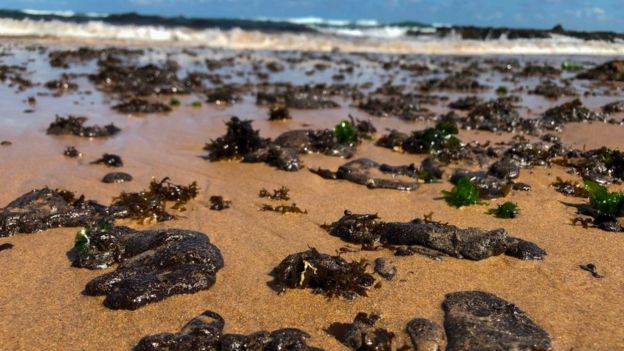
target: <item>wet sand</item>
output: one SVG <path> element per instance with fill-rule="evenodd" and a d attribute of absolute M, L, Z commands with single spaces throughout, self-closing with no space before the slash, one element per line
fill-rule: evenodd
<path fill-rule="evenodd" d="M 333 322 L 350 322 L 359 311 L 379 313 L 383 318 L 380 325 L 400 334 L 396 346 L 407 342 L 402 332 L 407 321 L 421 316 L 442 323 L 443 315 L 440 305 L 446 293 L 465 290 L 485 290 L 516 304 L 552 336 L 555 350 L 624 350 L 624 273 L 622 269 L 624 235 L 570 225 L 576 210 L 563 203 L 583 203 L 583 199 L 565 197 L 548 186 L 557 177 L 574 178 L 559 167 L 522 170 L 519 181 L 532 185 L 532 192 L 514 192 L 506 198 L 491 201 L 489 205 L 455 209 L 440 199 L 440 191 L 450 189 L 450 183 L 425 184 L 415 191 L 373 190 L 344 181 L 327 181 L 305 170 L 285 173 L 263 164 L 241 164 L 237 162 L 210 162 L 203 159 L 203 144 L 225 132 L 225 121 L 232 115 L 256 120 L 253 125 L 267 138 L 308 123 L 313 128 L 330 128 L 350 113 L 361 119 L 367 114 L 346 105 L 339 109 L 305 111 L 291 110 L 294 119 L 286 122 L 267 122 L 266 109 L 256 107 L 250 98 L 225 109 L 205 104 L 199 109 L 186 106 L 193 98 L 181 98 L 183 105 L 169 114 L 129 117 L 111 110 L 104 96 L 68 94 L 60 98 L 41 97 L 33 114 L 21 114 L 26 105 L 16 100 L 12 89 L 0 85 L 0 101 L 8 113 L 19 114 L 25 120 L 15 128 L 0 128 L 0 139 L 13 141 L 13 145 L 1 148 L 0 207 L 29 190 L 43 187 L 66 188 L 107 205 L 121 190 L 137 191 L 146 187 L 151 179 L 168 176 L 181 185 L 196 181 L 202 190 L 177 220 L 146 225 L 124 222 L 134 228 L 171 227 L 202 231 L 224 254 L 225 264 L 212 288 L 190 295 L 177 295 L 134 311 L 115 311 L 102 306 L 103 298 L 80 295 L 86 283 L 103 272 L 72 268 L 67 253 L 73 247 L 76 228 L 55 229 L 36 234 L 22 234 L 0 239 L 0 244 L 13 243 L 15 248 L 0 252 L 0 316 L 0 348 L 15 350 L 52 349 L 81 350 L 130 349 L 143 335 L 177 331 L 190 319 L 209 308 L 226 318 L 225 332 L 242 333 L 296 326 L 312 335 L 310 344 L 332 350 L 345 348 L 324 330 Z M 534 242 L 549 252 L 544 261 L 523 261 L 501 255 L 478 262 L 448 258 L 436 262 L 423 256 L 395 257 L 388 251 L 345 253 L 347 259 L 386 257 L 399 268 L 394 281 L 383 281 L 381 287 L 370 291 L 369 296 L 353 300 L 329 299 L 306 290 L 290 290 L 280 296 L 268 287 L 269 273 L 286 255 L 313 247 L 330 254 L 347 245 L 318 226 L 338 219 L 345 209 L 365 213 L 378 213 L 383 220 L 408 221 L 433 211 L 434 219 L 463 227 L 506 228 L 511 235 Z M 75 113 L 91 116 L 89 123 L 113 122 L 124 130 L 119 136 L 104 140 L 91 140 L 74 137 L 51 137 L 44 130 L 56 114 Z M 561 135 L 564 144 L 577 147 L 622 147 L 624 127 L 600 123 L 567 125 Z M 283 185 L 290 188 L 292 201 L 309 213 L 305 215 L 285 215 L 259 211 L 260 205 L 269 201 L 257 197 L 260 188 L 274 189 Z M 99 179 L 112 169 L 87 164 L 105 152 L 120 154 L 125 162 L 122 171 L 132 174 L 135 181 L 123 184 L 102 184 Z M 392 164 L 420 162 L 425 156 L 400 154 L 363 142 L 355 157 L 366 157 Z M 518 218 L 511 220 L 497 219 L 485 213 L 487 209 L 506 200 L 517 202 L 522 210 Z M 374 123 L 381 135 L 386 127 L 408 132 L 432 124 L 423 122 L 407 123 L 394 118 L 374 118 Z M 302 156 L 307 167 L 337 168 L 345 160 L 321 155 Z M 512 135 L 462 130 L 461 140 L 508 140 Z M 217 194 L 233 201 L 232 208 L 219 212 L 209 210 L 208 197 Z M 577 266 L 592 262 L 605 277 L 597 280 Z M 62 153 L 71 144 L 84 154 L 80 159 L 66 159 Z"/>

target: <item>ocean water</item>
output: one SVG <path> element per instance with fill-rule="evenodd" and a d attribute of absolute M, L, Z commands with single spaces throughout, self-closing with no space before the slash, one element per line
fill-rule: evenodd
<path fill-rule="evenodd" d="M 413 22 L 385 23 L 365 19 L 356 21 L 328 20 L 313 17 L 284 19 L 261 18 L 253 19 L 234 19 L 167 17 L 142 15 L 134 13 L 119 14 L 75 13 L 70 11 L 0 10 L 0 35 L 7 37 L 29 37 L 52 38 L 63 40 L 102 40 L 132 42 L 170 42 L 188 46 L 251 49 L 399 53 L 450 54 L 559 54 L 616 55 L 624 53 L 624 42 L 621 35 L 611 40 L 589 40 L 572 35 L 549 33 L 544 37 L 534 38 L 511 39 L 504 33 L 481 39 L 464 39 L 459 31 L 441 24 L 426 24 Z"/>

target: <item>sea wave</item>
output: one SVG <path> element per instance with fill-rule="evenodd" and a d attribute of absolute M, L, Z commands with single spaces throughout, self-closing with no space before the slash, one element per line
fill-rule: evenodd
<path fill-rule="evenodd" d="M 550 33 L 546 36 L 527 38 L 509 38 L 507 33 L 485 40 L 463 39 L 459 31 L 447 27 L 429 26 L 414 22 L 386 24 L 371 20 L 350 21 L 328 20 L 314 17 L 282 20 L 268 18 L 251 20 L 239 19 L 213 19 L 169 18 L 131 14 L 84 14 L 65 12 L 27 10 L 23 11 L 0 10 L 0 35 L 7 37 L 29 37 L 52 38 L 63 40 L 98 42 L 102 40 L 132 42 L 168 42 L 181 45 L 246 49 L 328 51 L 441 54 L 566 54 L 619 55 L 624 53 L 624 42 L 618 38 L 611 40 L 588 40 L 563 34 Z M 438 34 L 444 30 L 444 37 Z"/>

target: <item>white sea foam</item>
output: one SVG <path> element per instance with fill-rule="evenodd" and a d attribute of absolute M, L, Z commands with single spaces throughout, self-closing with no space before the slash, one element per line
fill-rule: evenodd
<path fill-rule="evenodd" d="M 624 55 L 624 42 L 585 41 L 564 36 L 554 36 L 550 39 L 493 40 L 483 41 L 461 40 L 456 36 L 447 37 L 442 39 L 434 36 L 406 36 L 407 27 L 379 26 L 353 28 L 349 27 L 316 27 L 319 33 L 300 33 L 292 32 L 270 33 L 237 29 L 227 30 L 213 29 L 197 30 L 184 27 L 113 25 L 97 20 L 79 24 L 61 21 L 49 21 L 25 19 L 21 20 L 2 18 L 0 22 L 0 35 L 16 37 L 38 37 L 80 40 L 100 40 L 133 42 L 169 42 L 186 46 L 200 46 L 242 49 L 303 50 L 314 51 L 326 51 L 339 49 L 343 51 L 360 52 L 414 53 L 437 54 L 575 54 L 598 55 Z"/>

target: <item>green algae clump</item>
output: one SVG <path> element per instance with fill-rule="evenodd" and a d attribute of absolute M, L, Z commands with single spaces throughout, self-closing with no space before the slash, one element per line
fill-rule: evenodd
<path fill-rule="evenodd" d="M 607 188 L 592 181 L 585 181 L 585 188 L 590 196 L 590 206 L 600 215 L 611 217 L 619 217 L 624 211 L 624 192 L 610 192 Z"/>
<path fill-rule="evenodd" d="M 497 207 L 489 210 L 488 213 L 493 215 L 498 218 L 507 219 L 515 218 L 519 212 L 519 208 L 517 204 L 508 200 L 507 202 L 497 206 Z"/>
<path fill-rule="evenodd" d="M 480 198 L 479 193 L 479 189 L 471 182 L 470 177 L 466 176 L 461 178 L 460 178 L 456 185 L 455 185 L 451 191 L 442 191 L 443 198 L 447 201 L 448 204 L 452 206 L 459 207 L 477 204 L 482 204 L 483 202 Z"/>
<path fill-rule="evenodd" d="M 339 143 L 344 144 L 350 144 L 356 142 L 358 137 L 358 131 L 354 125 L 350 121 L 344 120 L 336 125 L 334 129 L 334 135 Z"/>

